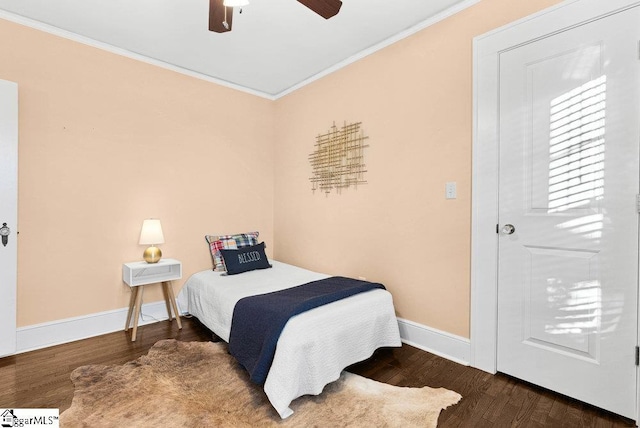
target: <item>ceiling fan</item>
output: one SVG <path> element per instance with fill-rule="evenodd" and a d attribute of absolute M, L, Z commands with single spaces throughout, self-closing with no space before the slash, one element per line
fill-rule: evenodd
<path fill-rule="evenodd" d="M 209 30 L 215 32 L 222 33 L 231 31 L 232 27 L 233 13 L 234 6 L 239 7 L 248 4 L 248 0 L 209 0 L 210 4 L 209 13 Z M 338 13 L 342 5 L 342 0 L 297 0 L 297 1 L 324 18 L 329 19 Z"/>

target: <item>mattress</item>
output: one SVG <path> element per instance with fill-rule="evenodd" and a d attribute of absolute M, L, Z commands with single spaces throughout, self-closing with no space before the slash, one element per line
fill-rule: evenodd
<path fill-rule="evenodd" d="M 308 311 L 291 318 L 283 330 L 279 340 L 273 362 L 264 385 L 264 390 L 272 405 L 281 417 L 285 418 L 294 413 L 289 406 L 294 399 L 307 394 L 319 395 L 325 385 L 338 379 L 342 370 L 353 363 L 369 358 L 376 349 L 382 347 L 401 346 L 400 337 L 391 294 L 387 290 L 377 289 L 352 296 Z M 178 297 L 179 305 L 228 343 L 234 306 L 241 298 L 292 287 L 328 277 L 329 276 L 272 260 L 273 268 L 248 272 L 237 275 L 227 275 L 209 270 L 196 273 L 188 279 Z"/>

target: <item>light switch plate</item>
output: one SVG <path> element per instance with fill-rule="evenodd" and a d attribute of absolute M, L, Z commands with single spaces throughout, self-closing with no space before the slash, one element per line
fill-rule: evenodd
<path fill-rule="evenodd" d="M 445 191 L 445 195 L 446 199 L 456 199 L 457 197 L 457 193 L 456 182 L 446 182 Z"/>

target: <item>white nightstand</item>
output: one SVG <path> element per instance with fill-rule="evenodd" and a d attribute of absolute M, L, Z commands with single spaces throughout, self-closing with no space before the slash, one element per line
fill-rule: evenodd
<path fill-rule="evenodd" d="M 130 286 L 132 291 L 125 328 L 125 332 L 129 329 L 133 313 L 133 322 L 132 341 L 136 340 L 138 322 L 142 303 L 143 287 L 148 284 L 161 283 L 163 288 L 163 292 L 170 322 L 173 318 L 172 313 L 172 307 L 179 329 L 182 328 L 175 297 L 170 281 L 182 278 L 182 267 L 180 261 L 172 259 L 161 259 L 159 262 L 151 264 L 144 261 L 127 263 L 123 264 L 123 281 Z"/>

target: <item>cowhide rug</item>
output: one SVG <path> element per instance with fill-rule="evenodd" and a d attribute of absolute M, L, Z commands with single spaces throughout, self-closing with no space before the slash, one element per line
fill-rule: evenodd
<path fill-rule="evenodd" d="M 282 426 L 303 427 L 406 427 L 410 426 L 435 427 L 441 410 L 458 402 L 462 396 L 446 389 L 396 387 L 344 372 L 339 380 L 327 386 L 320 396 L 303 396 L 291 404 L 294 414 L 282 421 L 268 401 L 261 387 L 250 382 L 247 374 L 227 352 L 226 344 L 206 342 L 182 342 L 174 340 L 163 340 L 155 344 L 145 356 L 120 366 L 108 366 L 92 365 L 80 367 L 72 372 L 71 378 L 75 385 L 75 391 L 71 407 L 62 413 L 60 423 L 62 428 L 79 426 L 88 427 L 243 427 Z"/>

